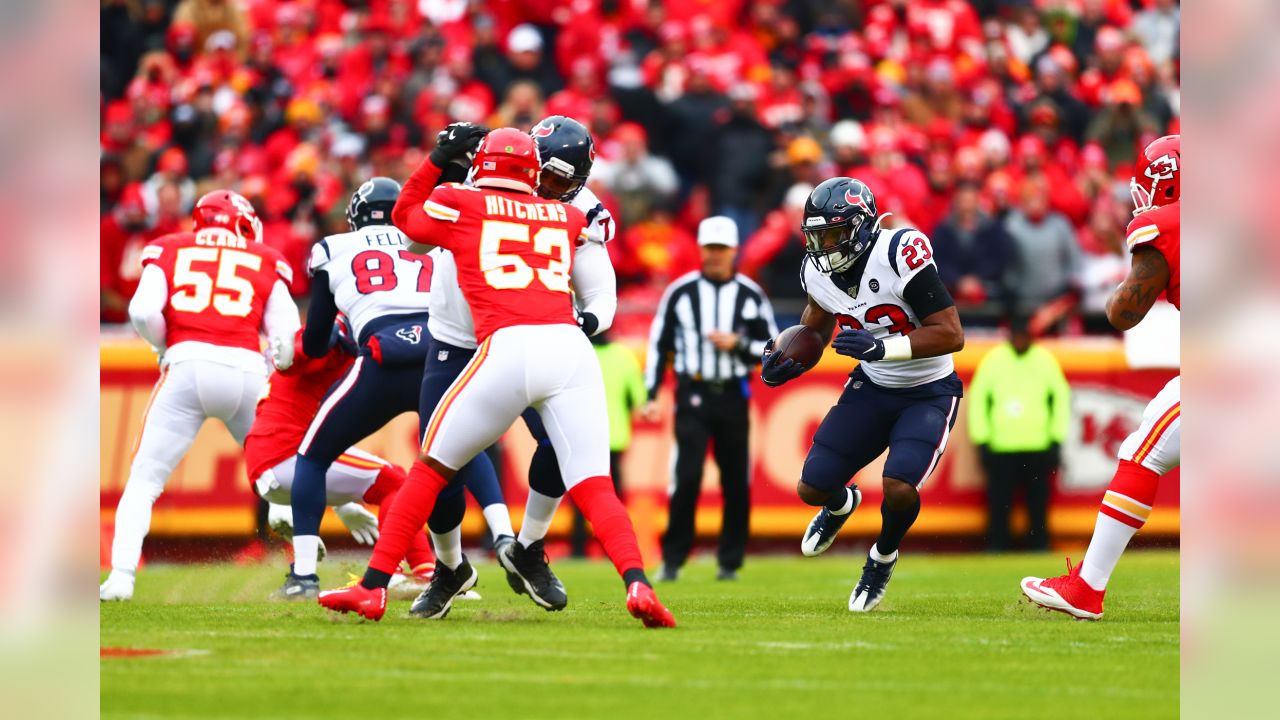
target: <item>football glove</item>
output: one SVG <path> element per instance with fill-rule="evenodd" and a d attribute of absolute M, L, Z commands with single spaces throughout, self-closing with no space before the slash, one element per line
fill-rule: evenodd
<path fill-rule="evenodd" d="M 437 135 L 436 146 L 429 155 L 430 161 L 439 168 L 445 169 L 451 162 L 466 167 L 470 165 L 480 142 L 490 130 L 486 127 L 464 122 L 458 122 L 449 125 Z"/>
<path fill-rule="evenodd" d="M 877 361 L 883 359 L 885 355 L 885 346 L 883 341 L 875 338 L 871 332 L 864 329 L 845 329 L 837 335 L 832 344 L 837 353 L 864 361 Z"/>
<path fill-rule="evenodd" d="M 762 357 L 761 377 L 763 382 L 770 387 L 779 386 L 803 374 L 808 368 L 790 358 L 782 358 L 780 354 L 773 352 L 774 342 L 771 338 L 766 344 Z"/>
<path fill-rule="evenodd" d="M 599 319 L 592 313 L 583 311 L 578 316 L 578 324 L 585 334 L 589 337 L 593 336 L 599 328 Z"/>
<path fill-rule="evenodd" d="M 377 517 L 358 503 L 352 502 L 338 506 L 334 506 L 335 513 L 351 533 L 353 537 L 358 543 L 366 545 L 374 545 L 379 537 L 379 533 Z"/>

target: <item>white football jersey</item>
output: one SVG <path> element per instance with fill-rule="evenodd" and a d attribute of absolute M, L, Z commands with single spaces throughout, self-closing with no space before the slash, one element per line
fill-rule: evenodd
<path fill-rule="evenodd" d="M 388 225 L 371 225 L 352 232 L 329 236 L 312 247 L 308 270 L 313 274 L 321 270 L 326 270 L 336 306 L 350 320 L 354 337 L 360 337 L 361 330 L 370 321 L 383 316 L 422 313 L 428 310 L 432 273 L 430 260 L 407 251 L 407 238 L 395 227 Z"/>
<path fill-rule="evenodd" d="M 431 296 L 428 329 L 433 339 L 461 348 L 474 349 L 477 345 L 471 312 L 458 283 L 456 263 L 450 251 L 437 248 L 430 253 L 433 263 L 431 286 L 434 291 Z M 584 231 L 589 243 L 604 244 L 613 239 L 616 230 L 616 226 L 609 212 L 590 189 L 583 187 L 570 204 L 583 212 L 589 222 Z"/>
<path fill-rule="evenodd" d="M 837 317 L 838 329 L 868 329 L 879 340 L 897 334 L 905 335 L 922 324 L 902 294 L 908 282 L 925 268 L 934 264 L 930 242 L 922 232 L 908 229 L 881 229 L 875 243 L 867 251 L 869 258 L 856 287 L 844 288 L 836 281 L 841 277 L 821 273 L 807 257 L 802 266 L 802 282 L 809 296 L 820 306 Z M 951 354 L 936 357 L 898 361 L 862 362 L 861 366 L 870 380 L 879 385 L 894 388 L 913 387 L 948 377 L 954 370 Z"/>

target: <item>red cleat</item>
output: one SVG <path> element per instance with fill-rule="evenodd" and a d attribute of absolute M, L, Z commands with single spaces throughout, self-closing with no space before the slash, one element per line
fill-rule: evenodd
<path fill-rule="evenodd" d="M 630 584 L 627 594 L 627 608 L 632 616 L 643 621 L 645 628 L 676 627 L 676 622 L 671 612 L 662 605 L 651 587 L 637 581 Z"/>
<path fill-rule="evenodd" d="M 318 597 L 318 603 L 327 609 L 342 613 L 355 612 L 361 616 L 374 621 L 380 620 L 385 613 L 387 604 L 387 593 L 386 588 L 368 589 L 357 583 L 350 586 L 338 589 L 321 592 Z"/>
<path fill-rule="evenodd" d="M 1034 577 L 1023 578 L 1021 585 L 1022 592 L 1033 602 L 1041 607 L 1066 613 L 1083 620 L 1096 620 L 1102 617 L 1105 591 L 1096 590 L 1087 584 L 1080 576 L 1080 566 L 1073 567 L 1069 557 L 1067 560 L 1068 574 L 1061 576 L 1045 579 Z"/>

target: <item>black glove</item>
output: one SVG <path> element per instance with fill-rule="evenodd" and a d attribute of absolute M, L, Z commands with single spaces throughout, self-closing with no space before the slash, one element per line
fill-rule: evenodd
<path fill-rule="evenodd" d="M 588 337 L 594 336 L 599 327 L 599 320 L 593 313 L 587 312 L 581 312 L 577 318 L 579 326 Z"/>
<path fill-rule="evenodd" d="M 765 384 L 771 387 L 779 386 L 803 374 L 808 368 L 790 358 L 781 358 L 780 354 L 773 352 L 774 342 L 771 338 L 765 346 L 762 358 L 761 378 Z"/>
<path fill-rule="evenodd" d="M 864 361 L 879 361 L 885 356 L 885 347 L 883 342 L 875 338 L 872 333 L 864 329 L 846 329 L 839 333 L 833 341 L 832 346 L 837 353 Z"/>
<path fill-rule="evenodd" d="M 429 155 L 430 162 L 443 170 L 451 163 L 469 166 L 480 142 L 490 130 L 486 127 L 467 122 L 458 122 L 449 125 L 437 135 L 436 146 Z"/>

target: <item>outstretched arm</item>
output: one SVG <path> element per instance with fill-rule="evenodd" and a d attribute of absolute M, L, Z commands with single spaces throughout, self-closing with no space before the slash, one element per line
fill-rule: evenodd
<path fill-rule="evenodd" d="M 1167 288 L 1170 276 L 1170 270 L 1164 256 L 1155 248 L 1139 245 L 1134 249 L 1130 272 L 1124 281 L 1113 293 L 1107 301 L 1106 314 L 1109 321 L 1117 330 L 1126 331 L 1134 327 L 1144 318 L 1159 296 Z"/>

